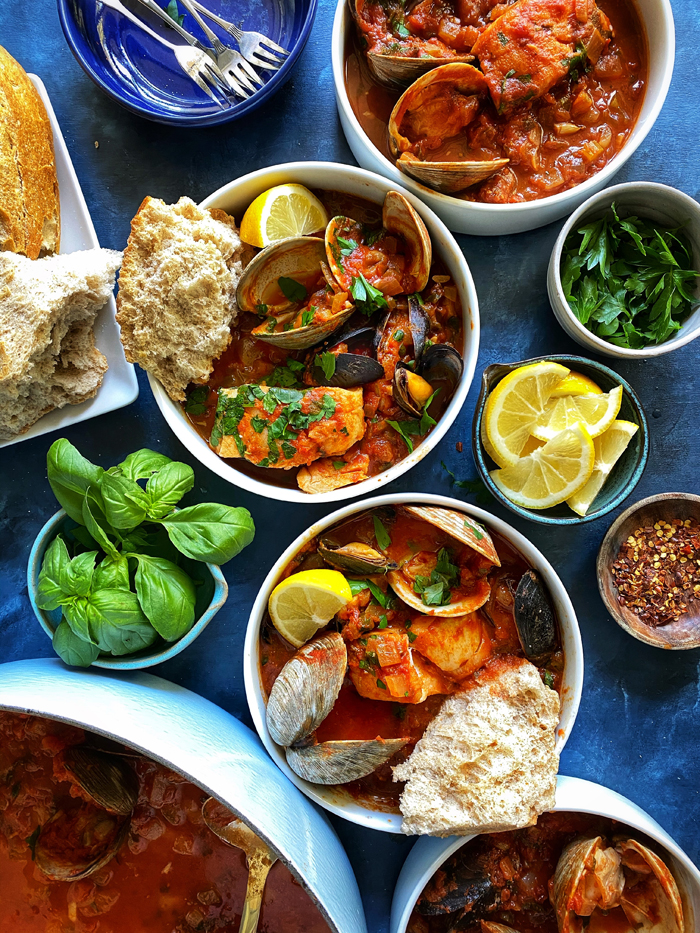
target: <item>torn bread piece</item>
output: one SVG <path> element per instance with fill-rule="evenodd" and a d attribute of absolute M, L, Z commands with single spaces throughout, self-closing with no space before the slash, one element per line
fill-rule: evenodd
<path fill-rule="evenodd" d="M 466 687 L 447 699 L 407 760 L 393 768 L 394 780 L 407 782 L 400 799 L 403 833 L 442 836 L 502 832 L 535 824 L 538 816 L 554 807 L 559 756 L 555 744 L 560 707 L 559 695 L 544 684 L 536 667 L 524 658 L 500 657 L 488 662 Z"/>
<path fill-rule="evenodd" d="M 131 230 L 119 278 L 117 319 L 127 359 L 157 377 L 173 400 L 183 401 L 188 383 L 206 382 L 212 371 L 214 362 L 226 349 L 231 339 L 230 328 L 237 318 L 236 289 L 240 275 L 250 256 L 250 248 L 242 244 L 233 218 L 219 210 L 201 210 L 191 199 L 183 197 L 174 205 L 167 205 L 161 200 L 146 196 L 132 222 Z"/>
<path fill-rule="evenodd" d="M 95 347 L 93 328 L 96 315 L 112 294 L 121 258 L 121 252 L 104 249 L 94 249 L 34 260 L 9 252 L 0 252 L 0 440 L 7 440 L 24 432 L 45 413 L 68 404 L 78 404 L 95 395 L 107 369 L 106 357 Z"/>

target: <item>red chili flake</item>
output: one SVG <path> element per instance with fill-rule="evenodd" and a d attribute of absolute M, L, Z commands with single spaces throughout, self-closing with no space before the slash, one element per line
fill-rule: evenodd
<path fill-rule="evenodd" d="M 669 522 L 659 521 L 652 526 L 640 527 L 621 545 L 617 558 L 612 565 L 612 576 L 618 591 L 619 605 L 625 606 L 647 625 L 658 627 L 672 623 L 688 612 L 691 603 L 700 603 L 700 525 L 693 520 L 674 519 Z"/>
<path fill-rule="evenodd" d="M 463 444 L 461 441 L 457 441 L 455 445 L 457 453 L 462 453 L 463 449 Z"/>

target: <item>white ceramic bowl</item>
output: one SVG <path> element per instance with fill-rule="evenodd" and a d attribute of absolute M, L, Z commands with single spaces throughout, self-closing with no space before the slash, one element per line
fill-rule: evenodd
<path fill-rule="evenodd" d="M 376 810 L 356 800 L 340 787 L 312 784 L 298 777 L 287 765 L 284 750 L 271 739 L 266 724 L 266 705 L 260 676 L 259 635 L 270 595 L 288 562 L 308 541 L 332 525 L 364 511 L 384 505 L 400 505 L 417 504 L 446 507 L 469 515 L 502 535 L 521 553 L 527 562 L 541 573 L 551 595 L 559 619 L 565 659 L 562 689 L 562 707 L 556 742 L 558 753 L 564 748 L 574 724 L 581 696 L 583 681 L 583 649 L 575 611 L 563 583 L 543 554 L 525 537 L 505 522 L 484 510 L 461 501 L 437 495 L 416 493 L 385 495 L 344 507 L 323 518 L 298 537 L 283 553 L 267 575 L 253 606 L 246 633 L 243 664 L 246 695 L 255 728 L 275 763 L 309 798 L 329 811 L 358 825 L 386 832 L 401 833 L 401 815 Z"/>
<path fill-rule="evenodd" d="M 555 812 L 589 813 L 617 820 L 644 833 L 666 850 L 665 858 L 678 884 L 683 902 L 686 931 L 697 931 L 695 920 L 700 921 L 700 872 L 668 834 L 643 810 L 623 796 L 599 784 L 566 776 L 559 776 L 557 784 Z M 408 855 L 398 879 L 393 898 L 389 933 L 405 933 L 414 905 L 426 884 L 445 860 L 474 836 L 464 837 L 434 838 L 422 837 Z"/>
<path fill-rule="evenodd" d="M 353 27 L 346 0 L 338 0 L 332 35 L 332 62 L 337 104 L 341 123 L 349 145 L 358 162 L 365 168 L 384 175 L 419 196 L 453 231 L 482 236 L 509 234 L 531 230 L 564 217 L 594 193 L 603 188 L 622 167 L 642 143 L 656 121 L 665 100 L 672 76 L 675 54 L 675 32 L 670 0 L 634 0 L 646 32 L 648 49 L 649 75 L 645 98 L 637 122 L 627 143 L 618 155 L 600 172 L 574 188 L 539 200 L 514 204 L 491 204 L 468 202 L 439 193 L 424 186 L 403 173 L 375 147 L 363 130 L 352 109 L 345 86 L 345 52 Z"/>
<path fill-rule="evenodd" d="M 0 665 L 0 710 L 23 712 L 73 724 L 127 745 L 178 772 L 231 809 L 267 842 L 307 891 L 321 911 L 333 933 L 367 933 L 359 889 L 345 851 L 329 823 L 274 767 L 255 736 L 232 716 L 205 699 L 177 685 L 147 673 L 75 672 L 56 659 L 18 661 Z"/>
<path fill-rule="evenodd" d="M 438 424 L 423 442 L 399 463 L 380 474 L 357 484 L 326 493 L 311 495 L 297 489 L 288 489 L 257 480 L 235 469 L 213 452 L 187 419 L 179 404 L 171 400 L 158 380 L 149 374 L 149 382 L 157 403 L 166 421 L 181 442 L 202 464 L 232 484 L 257 494 L 287 502 L 314 504 L 342 501 L 377 491 L 406 472 L 434 449 L 453 423 L 466 399 L 473 377 L 478 354 L 480 329 L 477 294 L 471 274 L 463 254 L 454 238 L 439 218 L 414 196 L 399 188 L 403 178 L 397 184 L 358 168 L 335 163 L 317 162 L 296 162 L 262 169 L 230 182 L 204 200 L 201 207 L 223 209 L 235 217 L 239 224 L 246 208 L 259 194 L 273 186 L 289 182 L 300 183 L 310 188 L 334 189 L 381 203 L 389 190 L 402 190 L 423 219 L 431 237 L 434 254 L 444 261 L 456 284 L 464 314 L 464 371 L 456 392 Z"/>
<path fill-rule="evenodd" d="M 685 226 L 685 232 L 692 245 L 694 268 L 700 272 L 700 205 L 691 197 L 672 187 L 650 182 L 629 182 L 609 188 L 590 198 L 568 219 L 555 243 L 548 268 L 547 285 L 550 304 L 557 319 L 568 335 L 589 351 L 622 359 L 645 359 L 668 353 L 685 345 L 700 335 L 700 280 L 696 280 L 693 291 L 699 303 L 674 337 L 659 345 L 654 345 L 641 349 L 632 349 L 619 347 L 595 335 L 580 322 L 570 308 L 562 289 L 560 272 L 563 248 L 568 235 L 584 224 L 599 219 L 614 203 L 624 216 L 637 215 L 668 227 Z"/>

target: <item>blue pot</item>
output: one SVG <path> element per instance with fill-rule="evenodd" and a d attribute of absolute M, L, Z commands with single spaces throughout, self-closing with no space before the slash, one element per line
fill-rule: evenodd
<path fill-rule="evenodd" d="M 133 655 L 123 657 L 101 656 L 91 666 L 117 670 L 134 670 L 153 666 L 170 659 L 185 649 L 199 636 L 226 601 L 228 593 L 228 586 L 219 565 L 194 561 L 184 558 L 183 567 L 198 584 L 195 608 L 195 623 L 189 632 L 173 643 L 159 642 L 149 649 Z M 39 575 L 46 550 L 59 533 L 66 532 L 76 525 L 61 508 L 43 527 L 35 540 L 30 553 L 28 565 L 28 589 L 30 601 L 35 614 L 46 634 L 51 638 L 61 620 L 62 609 L 50 611 L 42 610 L 37 606 L 36 597 Z"/>

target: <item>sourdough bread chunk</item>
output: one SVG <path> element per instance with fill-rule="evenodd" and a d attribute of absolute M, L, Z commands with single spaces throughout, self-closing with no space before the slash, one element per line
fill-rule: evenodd
<path fill-rule="evenodd" d="M 24 432 L 45 413 L 68 404 L 78 404 L 95 395 L 107 368 L 106 358 L 95 346 L 93 328 L 95 316 L 108 300 L 113 290 L 121 253 L 110 250 L 95 249 L 75 253 L 48 257 L 33 261 L 10 252 L 0 252 L 0 440 L 6 440 Z"/>
<path fill-rule="evenodd" d="M 559 755 L 555 750 L 555 738 L 560 706 L 558 694 L 544 685 L 537 669 L 524 658 L 503 657 L 493 659 L 458 693 L 446 699 L 438 715 L 430 724 L 407 761 L 393 768 L 394 781 L 407 781 L 400 799 L 403 833 L 441 836 L 501 832 L 535 824 L 538 816 L 554 806 Z"/>
<path fill-rule="evenodd" d="M 21 253 L 35 260 L 39 255 L 58 252 L 60 240 L 60 210 L 52 131 L 46 110 L 36 90 L 21 66 L 0 45 L 0 249 Z"/>
<path fill-rule="evenodd" d="M 162 200 L 146 197 L 134 218 L 120 274 L 117 318 L 127 359 L 138 364 L 159 379 L 172 399 L 184 400 L 186 386 L 192 381 L 206 382 L 212 371 L 214 362 L 223 352 L 231 340 L 230 327 L 237 317 L 235 292 L 248 250 L 241 242 L 233 218 L 220 210 L 201 210 L 190 198 L 181 198 L 176 205 L 166 205 Z"/>

